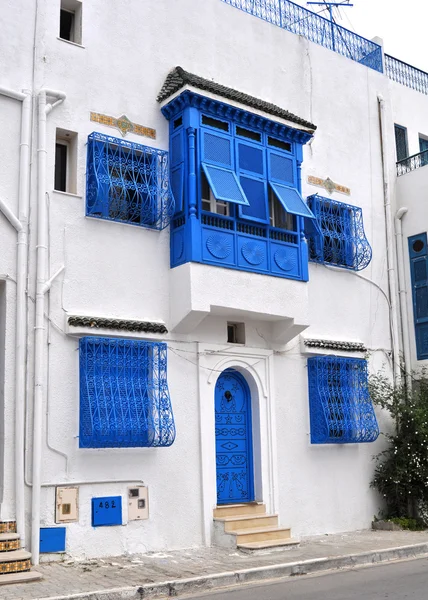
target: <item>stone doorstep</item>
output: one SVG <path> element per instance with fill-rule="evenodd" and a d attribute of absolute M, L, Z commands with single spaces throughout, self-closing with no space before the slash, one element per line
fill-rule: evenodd
<path fill-rule="evenodd" d="M 43 578 L 42 574 L 35 571 L 26 571 L 24 572 L 13 573 L 0 575 L 0 585 L 15 584 L 19 584 L 33 582 L 39 580 Z"/>

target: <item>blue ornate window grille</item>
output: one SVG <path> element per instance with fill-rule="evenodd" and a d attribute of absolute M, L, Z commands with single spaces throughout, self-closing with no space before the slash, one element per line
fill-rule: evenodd
<path fill-rule="evenodd" d="M 85 337 L 80 339 L 80 425 L 79 446 L 84 448 L 145 447 L 170 446 L 175 440 L 175 425 L 167 382 L 167 344 L 134 340 L 90 337 Z"/>
<path fill-rule="evenodd" d="M 177 208 L 171 227 L 171 266 L 175 267 L 191 261 L 306 281 L 308 277 L 307 245 L 303 234 L 304 220 L 316 220 L 301 194 L 300 168 L 302 160 L 302 145 L 311 138 L 311 133 L 303 129 L 293 128 L 216 100 L 186 90 L 161 109 L 170 122 L 171 176 Z"/>
<path fill-rule="evenodd" d="M 382 50 L 381 46 L 354 33 L 309 10 L 298 5 L 288 0 L 221 0 L 228 4 L 293 33 L 303 36 L 309 40 L 377 71 L 383 72 Z"/>
<path fill-rule="evenodd" d="M 428 257 L 427 234 L 423 233 L 415 236 L 409 237 L 409 247 L 410 265 L 412 286 L 413 308 L 416 344 L 417 360 L 428 360 Z"/>
<path fill-rule="evenodd" d="M 335 444 L 372 442 L 376 440 L 379 434 L 379 430 L 368 388 L 368 378 L 367 361 L 363 359 L 345 358 L 334 356 L 321 356 L 308 359 L 309 396 L 311 435 L 311 444 Z"/>
<path fill-rule="evenodd" d="M 428 94 L 428 73 L 416 68 L 389 55 L 385 55 L 385 67 L 386 73 L 390 79 L 424 94 Z"/>
<path fill-rule="evenodd" d="M 329 199 L 316 194 L 308 198 L 308 204 L 317 219 L 317 227 L 308 227 L 309 255 L 311 261 L 359 271 L 367 267 L 372 259 L 372 249 L 365 235 L 363 220 L 362 209 L 358 207 Z"/>
<path fill-rule="evenodd" d="M 97 133 L 93 133 L 88 138 L 87 161 L 86 212 L 88 216 L 132 224 L 160 230 L 167 227 L 174 212 L 174 201 L 169 182 L 168 152 Z"/>

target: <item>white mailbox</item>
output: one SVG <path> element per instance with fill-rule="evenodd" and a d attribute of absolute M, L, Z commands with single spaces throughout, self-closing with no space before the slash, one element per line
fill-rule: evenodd
<path fill-rule="evenodd" d="M 73 522 L 78 520 L 78 487 L 56 487 L 56 508 L 55 523 Z"/>
<path fill-rule="evenodd" d="M 134 486 L 128 488 L 128 520 L 143 520 L 149 518 L 148 493 L 148 488 L 145 486 Z"/>

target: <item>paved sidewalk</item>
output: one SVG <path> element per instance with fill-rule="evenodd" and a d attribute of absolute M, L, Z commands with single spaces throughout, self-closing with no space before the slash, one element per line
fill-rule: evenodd
<path fill-rule="evenodd" d="M 247 582 L 296 574 L 397 559 L 428 554 L 428 532 L 416 532 L 362 531 L 348 534 L 319 536 L 304 539 L 298 547 L 264 554 L 250 555 L 234 550 L 215 548 L 195 549 L 75 562 L 67 561 L 41 565 L 37 569 L 44 577 L 42 581 L 26 584 L 0 586 L 0 600 L 28 600 L 78 598 L 82 600 L 115 600 L 170 596 L 243 582 Z"/>

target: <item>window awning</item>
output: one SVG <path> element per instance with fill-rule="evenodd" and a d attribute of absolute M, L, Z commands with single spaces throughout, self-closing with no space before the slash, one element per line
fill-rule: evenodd
<path fill-rule="evenodd" d="M 241 205 L 249 206 L 250 204 L 238 179 L 236 174 L 230 169 L 214 166 L 206 163 L 202 163 L 202 167 L 207 178 L 211 190 L 215 198 L 218 200 L 230 202 Z"/>
<path fill-rule="evenodd" d="M 315 216 L 305 203 L 297 189 L 282 184 L 270 182 L 270 186 L 287 213 L 296 215 L 311 219 L 315 219 Z"/>

